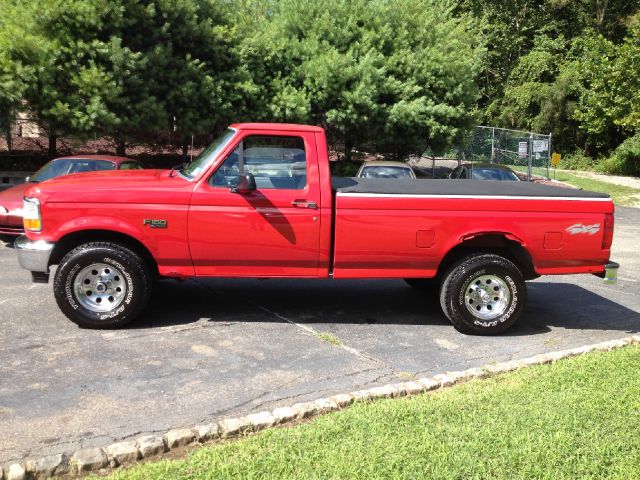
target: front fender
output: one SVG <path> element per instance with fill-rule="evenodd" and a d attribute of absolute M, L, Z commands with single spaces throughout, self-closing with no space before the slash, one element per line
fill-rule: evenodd
<path fill-rule="evenodd" d="M 64 223 L 60 227 L 56 229 L 54 241 L 58 241 L 62 238 L 74 233 L 92 230 L 103 230 L 123 234 L 135 239 L 145 246 L 151 253 L 154 257 L 157 256 L 158 250 L 157 240 L 153 237 L 147 231 L 140 227 L 135 226 L 130 222 L 125 221 L 121 218 L 110 216 L 99 215 L 101 216 L 90 216 L 75 218 Z"/>

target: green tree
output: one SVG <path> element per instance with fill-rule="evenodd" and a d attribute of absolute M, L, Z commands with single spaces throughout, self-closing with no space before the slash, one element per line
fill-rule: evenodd
<path fill-rule="evenodd" d="M 536 48 L 540 52 L 538 36 L 542 36 L 554 40 L 565 39 L 567 50 L 576 38 L 594 36 L 594 32 L 615 43 L 622 41 L 626 33 L 630 18 L 640 9 L 640 0 L 458 0 L 458 11 L 471 13 L 481 24 L 487 43 L 488 52 L 479 78 L 482 95 L 480 102 L 480 107 L 488 107 L 486 118 L 491 122 L 500 112 L 500 106 L 491 104 L 495 102 L 500 103 L 506 88 L 514 86 L 513 79 L 509 80 L 512 71 L 518 64 L 521 58 Z"/>
<path fill-rule="evenodd" d="M 121 44 L 134 60 L 130 68 L 125 58 L 118 66 L 116 79 L 123 93 L 108 104 L 117 117 L 112 134 L 117 138 L 120 152 L 124 151 L 125 136 L 141 132 L 177 130 L 185 153 L 191 134 L 209 133 L 233 116 L 245 90 L 251 90 L 251 78 L 243 72 L 235 52 L 236 32 L 229 22 L 227 9 L 222 3 L 205 0 L 162 0 L 150 1 L 124 0 L 124 18 L 119 35 Z"/>
<path fill-rule="evenodd" d="M 551 132 L 555 138 L 555 146 L 560 149 L 571 148 L 583 137 L 574 116 L 576 105 L 582 91 L 580 69 L 576 67 L 572 54 L 567 52 L 567 41 L 562 37 L 555 40 L 543 35 L 536 37 L 536 44 L 533 49 L 521 57 L 511 71 L 507 80 L 502 98 L 492 103 L 488 111 L 489 115 L 496 120 L 498 124 L 508 127 L 539 132 Z"/>
<path fill-rule="evenodd" d="M 348 159 L 353 148 L 367 149 L 398 157 L 421 150 L 428 144 L 437 150 L 454 143 L 473 122 L 477 90 L 474 79 L 479 69 L 483 49 L 470 18 L 453 16 L 453 4 L 445 0 L 398 1 L 390 2 L 367 0 L 352 1 L 324 0 L 311 4 L 288 0 L 277 2 L 257 2 L 259 16 L 242 16 L 240 29 L 257 32 L 243 39 L 242 54 L 260 89 L 252 98 L 263 118 L 284 121 L 311 122 L 325 126 L 334 143 L 341 143 Z M 253 13 L 253 2 L 245 2 L 245 8 Z"/>
<path fill-rule="evenodd" d="M 235 31 L 228 22 L 226 5 L 208 0 L 159 0 L 142 2 L 131 0 L 34 0 L 30 2 L 2 0 L 5 14 L 0 34 L 0 91 L 19 92 L 24 102 L 21 106 L 34 114 L 39 124 L 49 132 L 50 154 L 54 156 L 57 136 L 67 134 L 78 136 L 98 131 L 116 138 L 118 153 L 124 154 L 127 139 L 173 129 L 179 131 L 185 151 L 190 135 L 209 131 L 228 120 L 246 89 L 252 89 L 251 79 L 240 67 L 234 51 Z M 0 114 L 8 109 L 5 104 L 15 107 L 15 99 L 1 93 Z M 14 78 L 19 85 L 9 85 L 4 78 Z"/>
<path fill-rule="evenodd" d="M 106 107 L 106 102 L 119 94 L 116 83 L 104 67 L 105 61 L 119 48 L 107 30 L 121 18 L 122 10 L 108 0 L 35 0 L 31 2 L 21 2 L 17 0 L 4 0 L 2 4 L 4 19 L 0 33 L 0 54 L 3 76 L 14 79 L 5 89 L 21 94 L 20 107 L 31 111 L 39 124 L 47 130 L 49 135 L 49 155 L 55 155 L 57 135 L 68 133 L 85 134 L 114 122 L 113 114 Z M 14 101 L 10 104 L 14 110 L 18 103 Z"/>
<path fill-rule="evenodd" d="M 640 26 L 636 26 L 622 45 L 616 46 L 603 40 L 599 43 L 604 43 L 603 54 L 596 59 L 592 56 L 584 59 L 580 65 L 588 74 L 588 84 L 582 97 L 575 116 L 581 123 L 583 129 L 592 135 L 599 136 L 615 133 L 624 136 L 629 136 L 640 131 Z"/>

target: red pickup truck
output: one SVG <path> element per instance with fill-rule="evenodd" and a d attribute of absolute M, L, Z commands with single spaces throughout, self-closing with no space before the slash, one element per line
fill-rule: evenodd
<path fill-rule="evenodd" d="M 314 126 L 248 123 L 232 125 L 197 158 L 183 169 L 86 173 L 35 184 L 26 193 L 23 210 L 26 234 L 14 243 L 21 265 L 32 272 L 34 281 L 48 281 L 50 266 L 57 265 L 52 288 L 59 307 L 74 323 L 87 328 L 113 328 L 125 325 L 142 314 L 156 279 L 197 277 L 400 278 L 417 287 L 438 282 L 442 311 L 459 331 L 476 334 L 495 334 L 512 326 L 524 310 L 527 294 L 525 281 L 543 275 L 590 273 L 613 278 L 618 265 L 609 261 L 614 221 L 614 204 L 606 194 L 527 183 L 456 180 L 375 179 L 331 179 L 324 130 Z"/>

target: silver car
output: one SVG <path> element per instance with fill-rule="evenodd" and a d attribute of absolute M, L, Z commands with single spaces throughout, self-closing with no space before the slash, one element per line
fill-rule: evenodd
<path fill-rule="evenodd" d="M 362 178 L 408 178 L 415 179 L 416 176 L 412 168 L 408 165 L 402 162 L 388 161 L 373 161 L 363 163 L 355 177 Z"/>

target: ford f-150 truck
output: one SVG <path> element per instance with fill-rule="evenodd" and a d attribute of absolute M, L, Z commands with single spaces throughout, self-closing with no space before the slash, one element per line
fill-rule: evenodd
<path fill-rule="evenodd" d="M 442 311 L 459 331 L 476 334 L 495 334 L 512 326 L 524 310 L 527 293 L 525 281 L 544 275 L 589 273 L 604 276 L 617 270 L 617 264 L 609 261 L 614 225 L 614 206 L 608 195 L 523 182 L 391 179 L 331 179 L 325 132 L 317 126 L 248 123 L 232 125 L 191 163 L 181 169 L 87 173 L 47 181 L 31 187 L 26 193 L 23 210 L 26 234 L 14 243 L 21 266 L 31 271 L 34 281 L 48 281 L 50 266 L 58 265 L 52 282 L 56 302 L 69 319 L 85 328 L 115 328 L 127 324 L 143 312 L 156 279 L 197 277 L 320 278 L 348 279 L 399 278 L 418 288 L 437 281 Z"/>

